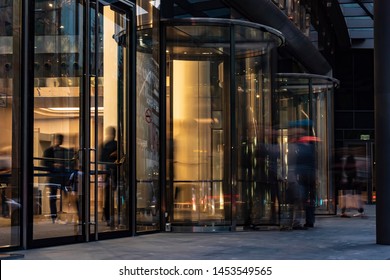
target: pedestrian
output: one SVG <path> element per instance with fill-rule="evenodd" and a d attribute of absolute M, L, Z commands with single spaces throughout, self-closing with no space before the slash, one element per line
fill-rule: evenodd
<path fill-rule="evenodd" d="M 104 218 L 108 226 L 113 226 L 113 202 L 114 204 L 113 196 L 113 192 L 116 188 L 117 172 L 117 166 L 115 163 L 117 160 L 117 141 L 115 140 L 116 136 L 116 128 L 110 126 L 105 129 L 106 134 L 106 138 L 101 148 L 100 160 L 104 166 L 104 173 L 105 178 L 104 180 L 105 184 L 104 195 Z"/>
<path fill-rule="evenodd" d="M 64 138 L 63 134 L 55 134 L 52 145 L 44 151 L 43 158 L 43 165 L 47 168 L 48 174 L 48 186 L 50 190 L 49 195 L 50 215 L 53 223 L 59 222 L 57 214 L 57 200 L 58 192 L 65 186 L 67 181 L 66 164 L 65 160 L 67 156 L 67 149 L 62 146 Z"/>
<path fill-rule="evenodd" d="M 364 209 L 362 199 L 361 190 L 357 181 L 357 169 L 355 156 L 351 153 L 345 158 L 345 163 L 343 168 L 346 179 L 346 183 L 343 192 L 343 199 L 344 199 L 341 210 L 341 217 L 345 218 L 350 217 L 345 211 L 349 208 L 357 209 L 358 213 L 357 213 L 352 216 L 364 216 Z"/>

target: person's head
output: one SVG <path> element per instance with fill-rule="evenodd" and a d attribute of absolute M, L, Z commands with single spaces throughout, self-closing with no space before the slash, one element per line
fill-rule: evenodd
<path fill-rule="evenodd" d="M 54 146 L 59 146 L 63 144 L 63 142 L 64 136 L 61 134 L 55 134 L 54 137 Z"/>
<path fill-rule="evenodd" d="M 106 138 L 109 140 L 114 140 L 116 135 L 116 129 L 112 126 L 108 126 L 110 127 L 107 127 L 105 131 L 106 133 Z"/>

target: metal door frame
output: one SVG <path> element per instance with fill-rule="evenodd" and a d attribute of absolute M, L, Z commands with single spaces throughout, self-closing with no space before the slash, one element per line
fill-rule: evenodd
<path fill-rule="evenodd" d="M 108 237 L 127 236 L 134 235 L 135 225 L 135 191 L 133 187 L 135 178 L 135 165 L 133 161 L 128 161 L 129 175 L 126 182 L 129 182 L 129 204 L 131 208 L 129 210 L 129 230 L 125 231 L 103 233 L 99 232 L 98 221 L 98 184 L 95 183 L 94 212 L 95 221 L 94 226 L 94 232 L 90 233 L 91 217 L 90 209 L 91 205 L 91 195 L 89 192 L 89 188 L 91 180 L 90 175 L 94 174 L 94 183 L 98 181 L 98 150 L 90 148 L 91 134 L 90 124 L 91 116 L 91 98 L 90 94 L 91 86 L 91 79 L 94 78 L 96 83 L 99 76 L 98 67 L 95 67 L 95 71 L 91 73 L 89 65 L 91 65 L 90 57 L 91 45 L 90 36 L 85 36 L 84 49 L 85 77 L 83 87 L 84 96 L 81 113 L 80 126 L 83 136 L 80 140 L 82 157 L 83 175 L 83 186 L 88 186 L 83 191 L 83 229 L 82 234 L 84 241 L 97 240 L 102 239 L 102 235 Z M 126 50 L 127 64 L 125 68 L 127 78 L 124 82 L 126 85 L 126 103 L 121 106 L 126 108 L 127 113 L 124 117 L 124 123 L 128 124 L 127 134 L 123 136 L 127 141 L 127 148 L 128 154 L 135 154 L 135 140 L 130 137 L 135 135 L 135 125 L 130 122 L 131 119 L 135 119 L 135 94 L 130 94 L 136 91 L 135 81 L 136 65 L 135 47 L 136 39 L 136 13 L 135 4 L 126 0 L 100 0 L 95 2 L 95 26 L 99 26 L 99 15 L 100 6 L 109 6 L 116 12 L 122 14 L 126 14 L 129 20 L 126 28 L 131 36 L 126 36 Z M 90 34 L 91 20 L 89 14 L 92 11 L 90 3 L 95 1 L 86 1 L 84 29 L 86 34 Z M 98 31 L 95 27 L 94 38 L 95 49 L 99 50 L 100 46 Z M 98 130 L 96 126 L 94 130 L 95 147 L 99 147 L 98 138 Z M 93 62 L 97 65 L 100 63 L 97 50 L 94 52 Z M 94 104 L 98 104 L 98 87 L 95 85 Z M 95 106 L 95 124 L 98 125 L 98 106 Z M 91 162 L 91 151 L 95 153 L 94 162 Z M 95 166 L 95 170 L 90 170 L 91 163 Z M 116 137 L 119 141 L 119 129 Z M 118 148 L 120 144 L 118 140 Z"/>

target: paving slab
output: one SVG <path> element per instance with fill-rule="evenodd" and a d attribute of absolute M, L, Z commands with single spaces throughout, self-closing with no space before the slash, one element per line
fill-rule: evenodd
<path fill-rule="evenodd" d="M 304 230 L 283 231 L 277 230 L 257 230 L 234 232 L 183 233 L 165 232 L 122 238 L 43 248 L 17 251 L 26 260 L 152 260 L 232 260 L 236 259 L 261 260 L 390 260 L 390 245 L 376 245 L 376 222 L 374 205 L 366 205 L 366 214 L 364 218 L 359 217 L 343 218 L 334 215 L 326 216 L 317 216 L 315 227 Z"/>

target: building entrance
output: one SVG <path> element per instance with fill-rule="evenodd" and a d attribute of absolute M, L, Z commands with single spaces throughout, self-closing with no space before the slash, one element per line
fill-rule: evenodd
<path fill-rule="evenodd" d="M 280 44 L 282 39 L 277 31 L 261 26 L 239 21 L 208 19 L 194 19 L 190 21 L 180 20 L 167 22 L 164 30 L 166 38 L 166 58 L 167 146 L 167 221 L 173 231 L 204 231 L 235 230 L 236 226 L 245 227 L 277 223 L 278 214 L 276 194 L 273 190 L 270 173 L 272 168 L 266 151 L 272 145 L 271 120 L 271 91 L 270 50 Z"/>
<path fill-rule="evenodd" d="M 336 193 L 333 184 L 333 171 L 335 167 L 331 164 L 333 157 L 333 137 L 331 128 L 333 121 L 331 112 L 334 90 L 338 85 L 338 80 L 325 76 L 297 73 L 278 73 L 276 81 L 277 86 L 274 98 L 274 126 L 277 130 L 277 142 L 280 148 L 280 172 L 279 189 L 282 194 L 282 216 L 287 217 L 291 204 L 291 196 L 296 200 L 304 199 L 305 209 L 310 208 L 312 213 L 321 214 L 336 214 Z M 301 193 L 297 196 L 297 190 Z"/>
<path fill-rule="evenodd" d="M 31 198 L 32 244 L 63 238 L 71 240 L 95 240 L 116 232 L 126 232 L 130 230 L 130 210 L 129 206 L 130 186 L 129 180 L 130 120 L 129 111 L 132 69 L 129 65 L 133 59 L 132 43 L 134 14 L 132 4 L 125 1 L 115 1 L 113 5 L 106 1 L 85 1 L 83 6 L 79 1 L 60 1 L 55 5 L 50 1 L 36 2 L 35 12 L 36 22 L 34 41 L 35 46 L 34 59 L 35 63 L 34 80 L 34 138 L 33 145 L 34 161 L 33 194 Z"/>

